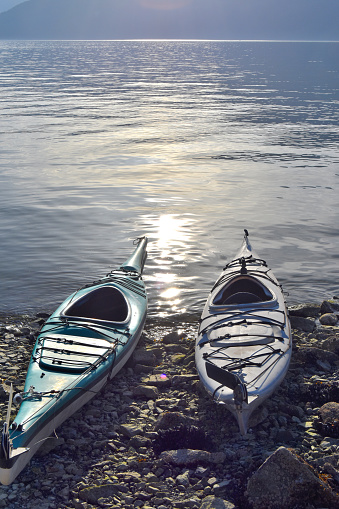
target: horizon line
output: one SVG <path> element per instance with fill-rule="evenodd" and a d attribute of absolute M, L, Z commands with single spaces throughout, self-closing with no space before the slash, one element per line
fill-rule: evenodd
<path fill-rule="evenodd" d="M 5 41 L 55 41 L 74 42 L 79 41 L 79 42 L 83 41 L 122 42 L 273 42 L 313 43 L 338 43 L 339 40 L 295 39 L 208 39 L 186 38 L 135 38 L 113 39 L 109 39 L 105 38 L 101 39 L 97 38 L 81 39 L 69 39 L 53 38 L 49 39 L 43 38 L 34 39 L 28 38 L 0 38 L 0 40 Z"/>

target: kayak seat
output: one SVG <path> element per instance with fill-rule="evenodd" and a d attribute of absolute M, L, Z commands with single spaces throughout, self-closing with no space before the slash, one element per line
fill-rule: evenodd
<path fill-rule="evenodd" d="M 226 299 L 223 303 L 224 304 L 243 304 L 259 302 L 262 300 L 256 295 L 251 293 L 245 292 L 239 292 L 232 295 Z"/>
<path fill-rule="evenodd" d="M 127 320 L 129 308 L 126 300 L 121 291 L 114 287 L 105 286 L 93 290 L 77 300 L 69 307 L 65 311 L 65 316 L 88 318 L 113 322 L 123 322 Z"/>
<path fill-rule="evenodd" d="M 273 296 L 269 290 L 261 283 L 251 276 L 243 275 L 233 279 L 218 293 L 213 302 L 214 305 L 221 305 L 244 304 L 262 302 L 268 301 L 273 299 Z"/>

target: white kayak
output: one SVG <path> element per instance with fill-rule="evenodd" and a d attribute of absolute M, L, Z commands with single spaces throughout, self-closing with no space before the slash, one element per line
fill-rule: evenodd
<path fill-rule="evenodd" d="M 196 343 L 195 358 L 200 379 L 207 391 L 217 403 L 222 404 L 236 417 L 241 434 L 246 434 L 250 415 L 279 385 L 286 375 L 290 361 L 292 348 L 291 329 L 282 288 L 264 260 L 258 258 L 253 251 L 248 239 L 248 233 L 246 229 L 242 246 L 234 260 L 227 264 L 210 292 L 202 314 Z"/>

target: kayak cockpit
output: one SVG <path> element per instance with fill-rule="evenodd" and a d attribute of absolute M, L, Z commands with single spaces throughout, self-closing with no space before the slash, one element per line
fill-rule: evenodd
<path fill-rule="evenodd" d="M 64 310 L 63 315 L 67 317 L 88 318 L 86 319 L 100 320 L 110 322 L 118 322 L 123 323 L 127 321 L 129 316 L 129 305 L 123 293 L 118 288 L 110 286 L 102 286 L 91 291 L 73 302 Z"/>
<path fill-rule="evenodd" d="M 228 283 L 218 292 L 213 301 L 213 305 L 224 305 L 247 304 L 263 302 L 269 301 L 273 299 L 273 295 L 269 290 L 269 289 L 262 284 L 256 279 L 247 275 L 242 275 L 233 279 Z"/>

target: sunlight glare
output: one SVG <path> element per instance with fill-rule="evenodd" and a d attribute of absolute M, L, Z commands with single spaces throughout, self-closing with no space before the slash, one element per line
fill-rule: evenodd
<path fill-rule="evenodd" d="M 165 10 L 169 10 L 181 8 L 191 3 L 193 1 L 191 0 L 139 0 L 139 2 L 143 8 L 144 7 L 154 9 Z"/>
<path fill-rule="evenodd" d="M 167 256 L 170 249 L 171 251 L 173 247 L 173 243 L 177 244 L 181 242 L 186 243 L 189 239 L 189 237 L 182 228 L 188 224 L 187 219 L 181 219 L 171 214 L 166 214 L 159 217 L 158 236 L 158 248 L 163 251 L 162 253 L 162 257 Z"/>

